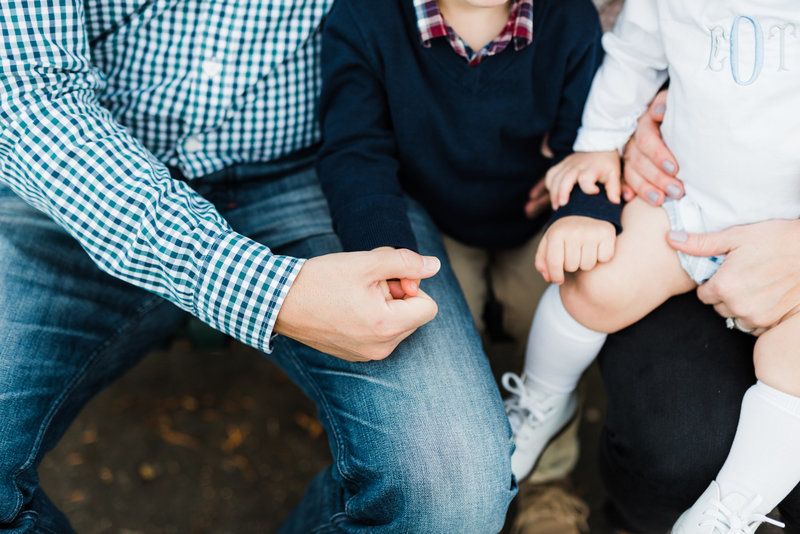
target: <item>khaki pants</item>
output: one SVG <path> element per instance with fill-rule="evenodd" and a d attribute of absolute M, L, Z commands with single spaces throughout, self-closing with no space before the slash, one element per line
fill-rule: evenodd
<path fill-rule="evenodd" d="M 540 233 L 522 246 L 514 249 L 492 251 L 465 245 L 447 236 L 443 236 L 445 246 L 453 269 L 461 287 L 479 332 L 484 336 L 486 327 L 481 316 L 487 302 L 489 293 L 487 277 L 496 298 L 503 308 L 503 329 L 512 337 L 519 354 L 523 353 L 538 300 L 548 285 L 534 268 L 534 259 L 541 236 Z"/>
<path fill-rule="evenodd" d="M 503 310 L 503 330 L 513 338 L 516 356 L 523 354 L 525 349 L 530 328 L 539 298 L 548 285 L 534 267 L 535 254 L 543 233 L 539 233 L 526 243 L 518 248 L 499 251 L 493 251 L 465 245 L 443 234 L 444 243 L 452 267 L 466 299 L 478 331 L 484 336 L 486 328 L 482 316 L 489 294 L 489 283 Z M 578 460 L 579 446 L 577 435 L 578 417 L 575 422 L 545 450 L 530 480 L 534 482 L 541 482 L 567 476 Z M 521 373 L 521 368 L 508 369 Z"/>

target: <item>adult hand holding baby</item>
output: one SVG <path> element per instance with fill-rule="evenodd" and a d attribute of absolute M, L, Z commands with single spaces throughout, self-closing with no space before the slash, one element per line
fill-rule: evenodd
<path fill-rule="evenodd" d="M 668 240 L 672 247 L 687 254 L 698 256 L 728 255 L 716 273 L 697 289 L 698 298 L 703 302 L 713 306 L 721 316 L 736 319 L 740 328 L 759 335 L 789 314 L 798 311 L 800 304 L 800 221 L 773 220 L 733 227 L 719 232 L 704 234 L 670 233 Z M 679 165 L 662 140 L 659 128 L 664 115 L 667 90 L 660 92 L 639 120 L 636 133 L 626 147 L 625 155 L 623 196 L 628 200 L 636 195 L 646 199 L 652 204 L 660 205 L 666 196 L 679 199 L 683 194 L 682 184 L 675 176 Z"/>
<path fill-rule="evenodd" d="M 770 220 L 752 224 L 733 227 L 719 232 L 704 234 L 688 234 L 684 232 L 671 232 L 668 241 L 673 248 L 691 255 L 704 256 L 727 254 L 725 261 L 714 275 L 697 289 L 697 295 L 702 302 L 711 305 L 721 316 L 736 318 L 740 327 L 744 329 L 754 329 L 751 334 L 760 335 L 766 329 L 780 322 L 783 318 L 800 310 L 800 220 Z"/>
<path fill-rule="evenodd" d="M 684 193 L 682 182 L 676 177 L 679 167 L 674 156 L 662 141 L 660 129 L 666 109 L 667 90 L 662 90 L 656 96 L 645 113 L 639 118 L 636 131 L 626 146 L 623 157 L 624 164 L 623 169 L 624 184 L 622 190 L 623 197 L 627 202 L 637 196 L 656 206 L 661 205 L 667 196 L 674 199 L 682 197 Z"/>

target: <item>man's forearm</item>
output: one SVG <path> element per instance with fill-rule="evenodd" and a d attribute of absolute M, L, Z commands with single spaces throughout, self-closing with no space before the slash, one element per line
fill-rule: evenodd
<path fill-rule="evenodd" d="M 212 325 L 258 348 L 265 349 L 279 308 L 302 262 L 295 259 L 274 256 L 268 248 L 233 232 L 214 207 L 185 184 L 171 179 L 166 169 L 99 105 L 94 92 L 102 87 L 101 77 L 91 66 L 83 23 L 82 1 L 64 2 L 55 13 L 36 2 L 20 1 L 0 11 L 0 28 L 7 37 L 0 46 L 5 56 L 0 65 L 0 179 L 33 206 L 47 214 L 73 236 L 102 269 L 119 278 L 160 295 Z M 25 21 L 38 21 L 33 27 Z"/>

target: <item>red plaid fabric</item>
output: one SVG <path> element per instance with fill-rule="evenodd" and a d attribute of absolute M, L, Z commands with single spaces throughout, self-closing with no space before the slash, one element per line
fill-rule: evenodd
<path fill-rule="evenodd" d="M 516 50 L 520 50 L 531 44 L 533 37 L 533 0 L 515 0 L 506 25 L 499 35 L 482 49 L 476 52 L 472 50 L 462 38 L 458 36 L 444 19 L 437 5 L 435 0 L 414 0 L 421 42 L 426 47 L 430 47 L 432 38 L 446 37 L 455 52 L 468 61 L 469 65 L 475 66 L 484 58 L 502 52 L 512 41 Z"/>

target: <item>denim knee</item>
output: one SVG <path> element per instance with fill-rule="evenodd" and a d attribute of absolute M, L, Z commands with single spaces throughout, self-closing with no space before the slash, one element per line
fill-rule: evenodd
<path fill-rule="evenodd" d="M 399 532 L 474 533 L 496 533 L 502 529 L 508 506 L 516 491 L 510 468 L 511 442 L 500 438 L 504 433 L 492 435 L 488 428 L 478 435 L 435 432 L 430 437 L 434 448 L 425 447 L 425 453 L 397 456 L 387 467 L 384 480 L 386 494 L 394 495 L 398 517 L 393 518 Z"/>

